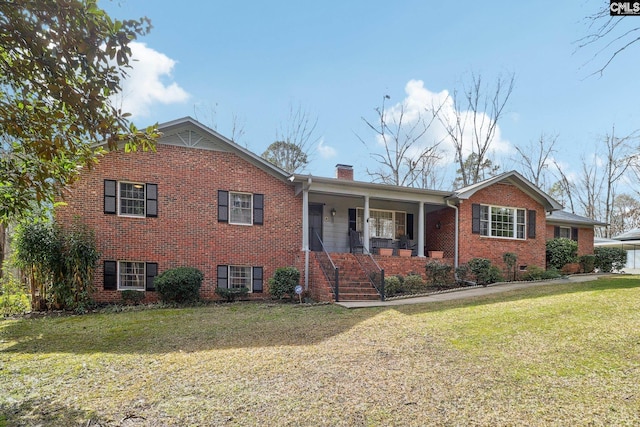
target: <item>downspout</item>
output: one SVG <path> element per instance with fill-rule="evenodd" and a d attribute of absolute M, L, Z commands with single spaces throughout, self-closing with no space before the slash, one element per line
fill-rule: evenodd
<path fill-rule="evenodd" d="M 309 220 L 308 215 L 309 195 L 309 191 L 312 181 L 311 175 L 310 177 L 309 175 L 306 189 L 303 188 L 303 250 L 305 253 L 305 274 L 304 278 L 305 282 L 305 291 L 308 291 L 309 285 L 309 259 L 310 255 L 309 240 L 310 242 L 309 233 L 309 228 L 308 224 Z"/>
<path fill-rule="evenodd" d="M 455 217 L 454 248 L 454 268 L 457 269 L 459 265 L 458 253 L 459 249 L 459 208 L 454 204 L 450 204 L 449 199 L 446 202 L 447 205 L 455 210 Z M 456 274 L 456 280 L 457 278 L 457 272 Z"/>

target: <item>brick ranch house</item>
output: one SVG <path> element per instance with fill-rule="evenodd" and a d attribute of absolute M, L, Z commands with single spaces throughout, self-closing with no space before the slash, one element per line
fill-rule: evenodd
<path fill-rule="evenodd" d="M 517 253 L 519 267 L 545 266 L 545 240 L 554 236 L 567 236 L 578 240 L 580 254 L 593 253 L 593 227 L 601 223 L 560 212 L 563 207 L 516 172 L 509 172 L 455 192 L 409 188 L 355 181 L 350 165 L 337 165 L 337 178 L 289 174 L 189 117 L 159 125 L 161 136 L 155 152 L 109 152 L 95 167 L 83 171 L 81 177 L 67 193 L 64 205 L 56 209 L 56 220 L 66 226 L 79 217 L 94 230 L 101 257 L 96 273 L 94 298 L 100 302 L 121 302 L 121 290 L 146 291 L 146 301 L 156 300 L 154 278 L 165 270 L 180 266 L 196 267 L 204 273 L 201 298 L 216 299 L 215 287 L 248 287 L 252 298 L 265 298 L 269 279 L 278 267 L 295 266 L 301 271 L 301 284 L 312 297 L 322 300 L 334 300 L 332 276 L 325 268 L 331 263 L 340 266 L 341 299 L 378 298 L 370 282 L 349 294 L 348 282 L 367 282 L 366 269 L 381 267 L 389 274 L 423 272 L 427 255 L 442 256 L 442 261 L 457 266 L 475 257 L 485 257 L 501 267 L 504 252 Z M 412 251 L 410 258 L 380 255 L 384 247 L 394 247 L 397 255 L 400 240 Z M 352 254 L 354 240 L 352 236 L 359 237 L 364 255 Z M 365 279 L 350 277 L 359 272 Z"/>

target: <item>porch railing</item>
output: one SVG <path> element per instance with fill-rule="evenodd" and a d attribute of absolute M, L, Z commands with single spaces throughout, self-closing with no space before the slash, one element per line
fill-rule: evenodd
<path fill-rule="evenodd" d="M 319 261 L 320 266 L 334 294 L 335 301 L 339 303 L 339 269 L 334 263 L 326 249 L 321 238 L 316 231 L 316 236 L 323 250 L 315 252 Z"/>
<path fill-rule="evenodd" d="M 357 259 L 361 267 L 366 274 L 369 280 L 380 296 L 382 301 L 385 300 L 384 277 L 384 271 L 375 260 L 369 251 L 364 247 L 362 256 L 356 256 Z"/>

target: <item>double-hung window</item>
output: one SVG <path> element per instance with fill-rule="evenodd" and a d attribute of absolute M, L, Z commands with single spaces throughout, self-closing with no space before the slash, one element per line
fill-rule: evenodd
<path fill-rule="evenodd" d="M 263 267 L 236 265 L 217 265 L 217 288 L 236 289 L 244 287 L 248 289 L 250 293 L 261 293 L 263 290 Z"/>
<path fill-rule="evenodd" d="M 370 209 L 369 214 L 369 223 L 370 237 L 376 238 L 395 239 L 398 235 L 402 235 L 406 234 L 406 212 Z M 357 208 L 356 231 L 364 231 L 364 209 Z"/>
<path fill-rule="evenodd" d="M 104 180 L 104 214 L 117 214 L 118 216 L 135 217 L 157 217 L 158 213 L 158 191 L 157 184 L 110 180 Z"/>
<path fill-rule="evenodd" d="M 264 222 L 264 195 L 243 192 L 218 190 L 218 221 L 236 225 L 262 225 Z"/>
<path fill-rule="evenodd" d="M 132 261 L 126 261 L 104 260 L 104 281 L 103 285 L 105 290 L 124 290 L 155 291 L 154 281 L 158 273 L 158 264 L 154 262 Z"/>
<path fill-rule="evenodd" d="M 479 205 L 479 234 L 486 236 L 516 239 L 526 239 L 526 210 L 522 209 L 497 206 Z"/>

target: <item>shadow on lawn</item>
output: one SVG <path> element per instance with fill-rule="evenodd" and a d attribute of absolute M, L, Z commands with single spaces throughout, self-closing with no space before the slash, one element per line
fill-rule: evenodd
<path fill-rule="evenodd" d="M 4 404 L 0 405 L 0 425 L 13 426 L 77 426 L 97 427 L 102 426 L 113 425 L 110 421 L 98 419 L 95 415 L 83 410 L 63 406 L 58 402 L 54 403 L 41 399 L 29 399 L 13 404 Z"/>
<path fill-rule="evenodd" d="M 543 298 L 556 295 L 575 294 L 586 292 L 640 288 L 640 276 L 605 276 L 592 281 L 578 282 L 565 281 L 566 283 L 560 282 L 501 292 L 490 294 L 483 296 L 425 304 L 398 306 L 393 307 L 397 311 L 407 315 L 450 310 L 454 308 L 479 306 L 514 301 Z"/>
<path fill-rule="evenodd" d="M 224 349 L 312 345 L 348 331 L 358 324 L 384 311 L 386 309 L 349 310 L 336 305 L 298 306 L 292 304 L 250 303 L 219 304 L 186 308 L 167 308 L 93 315 L 30 319 L 20 319 L 16 321 L 0 322 L 0 353 L 18 353 L 35 354 L 58 353 L 85 354 L 97 353 L 118 354 L 159 354 L 175 352 L 191 352 Z"/>

